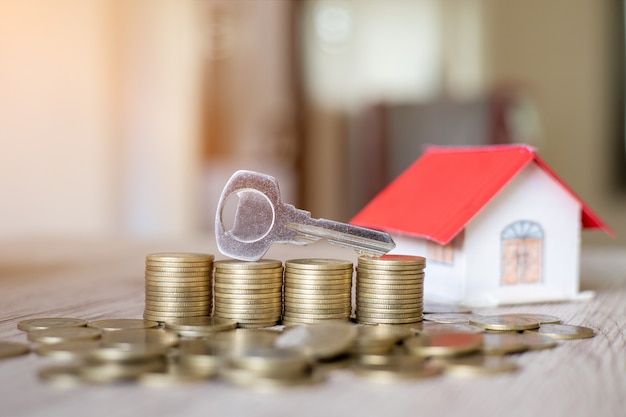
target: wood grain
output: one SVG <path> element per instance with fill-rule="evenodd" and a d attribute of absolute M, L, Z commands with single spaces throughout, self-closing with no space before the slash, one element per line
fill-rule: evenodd
<path fill-rule="evenodd" d="M 405 416 L 626 416 L 626 249 L 585 249 L 582 262 L 582 289 L 595 291 L 597 295 L 591 301 L 476 309 L 477 313 L 533 312 L 560 316 L 565 323 L 588 326 L 596 330 L 597 336 L 591 339 L 564 341 L 554 350 L 531 352 L 515 357 L 522 368 L 515 374 L 474 378 L 437 377 L 433 379 L 381 385 L 362 380 L 348 371 L 334 371 L 326 383 L 315 387 L 294 388 L 270 394 L 238 388 L 219 381 L 204 384 L 163 389 L 147 388 L 130 384 L 107 386 L 87 386 L 63 391 L 38 381 L 36 370 L 50 362 L 33 354 L 0 361 L 0 416 L 212 416 L 357 416 L 362 417 Z M 161 251 L 200 251 L 219 254 L 210 236 L 196 239 L 145 242 L 124 240 L 88 241 L 61 241 L 49 240 L 0 243 L 0 339 L 26 342 L 26 336 L 15 326 L 22 319 L 46 316 L 81 317 L 89 320 L 119 317 L 141 317 L 143 306 L 143 266 L 145 253 Z M 274 246 L 266 257 L 284 260 L 305 257 L 329 257 L 357 260 L 353 251 L 319 243 L 305 248 L 286 245 Z"/>

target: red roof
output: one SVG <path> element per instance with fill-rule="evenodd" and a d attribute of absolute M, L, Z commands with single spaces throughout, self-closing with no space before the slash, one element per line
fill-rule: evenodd
<path fill-rule="evenodd" d="M 441 244 L 448 244 L 498 192 L 529 164 L 534 162 L 559 183 L 582 205 L 582 224 L 583 228 L 600 229 L 612 235 L 613 232 L 548 166 L 537 154 L 534 148 L 524 145 L 499 145 L 479 147 L 429 147 L 419 159 L 381 192 L 350 221 L 354 225 L 430 239 Z"/>

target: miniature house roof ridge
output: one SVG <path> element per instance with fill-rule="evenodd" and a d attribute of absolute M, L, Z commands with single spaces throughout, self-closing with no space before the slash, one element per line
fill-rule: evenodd
<path fill-rule="evenodd" d="M 582 212 L 581 219 L 583 227 L 601 229 L 610 234 L 614 233 L 548 166 L 537 154 L 536 148 L 526 145 L 495 145 L 478 147 L 445 147 L 429 146 L 421 157 L 391 183 L 351 220 L 351 224 L 428 239 L 444 245 L 456 237 L 477 214 L 514 178 L 529 164 L 534 162 L 563 187 L 581 204 Z"/>

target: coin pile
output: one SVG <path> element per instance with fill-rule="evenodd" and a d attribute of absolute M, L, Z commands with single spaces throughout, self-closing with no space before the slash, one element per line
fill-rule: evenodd
<path fill-rule="evenodd" d="M 239 327 L 246 328 L 266 327 L 275 325 L 280 321 L 282 302 L 283 267 L 281 261 L 275 260 L 264 259 L 253 262 L 230 260 L 216 261 L 214 282 L 215 308 L 214 317 L 235 320 Z"/>
<path fill-rule="evenodd" d="M 423 289 L 425 258 L 417 256 L 399 255 L 385 255 L 378 258 L 359 256 L 356 277 L 356 319 L 358 323 L 373 324 L 403 324 L 421 321 L 423 316 Z"/>
<path fill-rule="evenodd" d="M 212 306 L 211 288 L 213 255 L 209 254 L 187 253 L 157 253 L 147 255 L 146 259 L 145 282 L 145 301 L 144 320 L 163 321 L 174 318 L 204 316 L 210 315 Z"/>
<path fill-rule="evenodd" d="M 283 325 L 310 324 L 330 319 L 341 320 L 349 320 L 352 310 L 351 304 L 352 288 L 353 264 L 349 261 L 334 259 L 296 259 L 285 262 L 285 275 Z"/>

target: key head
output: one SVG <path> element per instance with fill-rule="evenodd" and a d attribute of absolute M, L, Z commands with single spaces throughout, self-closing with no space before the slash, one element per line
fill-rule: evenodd
<path fill-rule="evenodd" d="M 216 213 L 215 226 L 216 242 L 221 253 L 232 258 L 248 261 L 254 261 L 260 259 L 267 251 L 271 245 L 277 241 L 272 231 L 279 226 L 277 210 L 281 209 L 280 190 L 278 184 L 274 177 L 253 171 L 240 170 L 234 173 L 227 183 L 220 197 Z"/>

